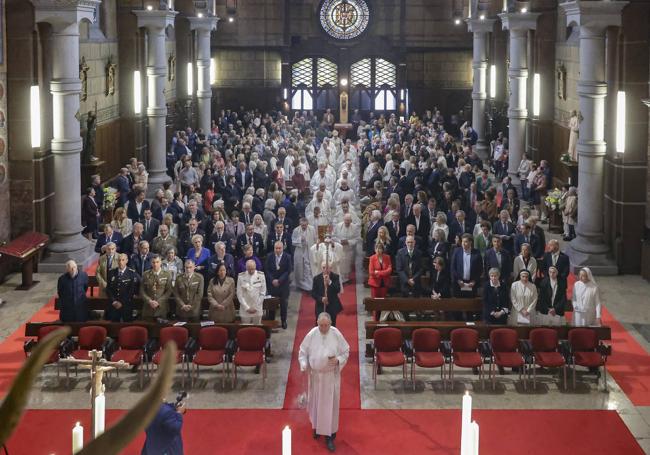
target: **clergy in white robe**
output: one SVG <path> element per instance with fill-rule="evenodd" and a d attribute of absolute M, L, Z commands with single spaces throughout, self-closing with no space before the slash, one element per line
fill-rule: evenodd
<path fill-rule="evenodd" d="M 334 194 L 334 202 L 336 206 L 340 206 L 340 205 L 343 200 L 347 200 L 348 202 L 352 202 L 356 201 L 356 195 L 354 191 L 348 186 L 348 182 L 345 180 L 341 182 L 341 186 Z"/>
<path fill-rule="evenodd" d="M 345 216 L 345 215 L 349 214 L 352 218 L 352 223 L 356 225 L 361 226 L 361 220 L 355 209 L 353 209 L 348 201 L 342 201 L 340 205 L 337 208 L 336 215 L 335 213 L 334 220 L 335 224 L 342 222 Z"/>
<path fill-rule="evenodd" d="M 600 292 L 589 268 L 584 267 L 579 271 L 579 279 L 574 285 L 572 297 L 573 311 L 573 326 L 593 326 L 601 324 L 601 309 Z"/>
<path fill-rule="evenodd" d="M 352 218 L 350 214 L 348 214 L 343 218 L 343 222 L 337 224 L 334 230 L 334 236 L 342 245 L 340 262 L 339 267 L 339 273 L 341 284 L 348 282 L 350 273 L 354 264 L 357 245 L 358 241 L 361 239 L 360 226 L 352 224 Z"/>
<path fill-rule="evenodd" d="M 339 330 L 331 326 L 331 317 L 326 313 L 321 313 L 317 319 L 318 326 L 311 329 L 302 342 L 299 351 L 299 360 L 301 371 L 309 374 L 308 401 L 308 410 L 314 436 L 325 435 L 329 451 L 334 451 L 333 437 L 338 431 L 340 400 L 340 389 L 341 371 L 349 357 L 349 345 Z"/>
<path fill-rule="evenodd" d="M 330 216 L 331 211 L 330 202 L 326 200 L 323 193 L 317 190 L 313 199 L 309 203 L 305 209 L 305 215 L 308 217 L 313 216 L 314 210 L 317 206 L 320 210 L 320 215 L 331 221 Z"/>
<path fill-rule="evenodd" d="M 315 226 L 308 225 L 308 221 L 305 217 L 300 220 L 300 226 L 293 231 L 292 236 L 292 242 L 294 249 L 293 260 L 294 258 L 294 280 L 297 288 L 304 291 L 311 291 L 314 272 L 312 268 L 310 248 L 317 243 L 318 238 Z"/>
<path fill-rule="evenodd" d="M 335 176 L 328 172 L 327 173 L 328 168 L 325 162 L 321 162 L 318 169 L 311 178 L 310 183 L 310 188 L 312 192 L 316 192 L 319 188 L 321 182 L 325 182 L 327 189 L 331 192 L 333 192 L 336 179 Z"/>
<path fill-rule="evenodd" d="M 340 262 L 342 254 L 342 245 L 338 242 L 334 241 L 330 238 L 326 237 L 324 242 L 313 245 L 310 249 L 312 264 L 312 270 L 321 270 L 322 263 L 325 263 L 329 265 L 330 270 L 340 276 L 341 275 L 340 266 Z"/>

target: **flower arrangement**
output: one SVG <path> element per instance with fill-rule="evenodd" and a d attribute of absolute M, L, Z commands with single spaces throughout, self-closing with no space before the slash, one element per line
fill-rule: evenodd
<path fill-rule="evenodd" d="M 110 187 L 104 187 L 103 190 L 104 196 L 103 201 L 103 205 L 102 209 L 105 211 L 110 210 L 112 211 L 115 207 L 116 201 L 116 195 L 117 189 Z"/>
<path fill-rule="evenodd" d="M 562 193 L 560 189 L 554 188 L 553 190 L 549 191 L 547 195 L 544 200 L 545 205 L 554 211 L 558 209 Z"/>
<path fill-rule="evenodd" d="M 560 159 L 563 162 L 571 162 L 572 160 L 571 155 L 567 153 L 566 153 L 562 155 Z"/>

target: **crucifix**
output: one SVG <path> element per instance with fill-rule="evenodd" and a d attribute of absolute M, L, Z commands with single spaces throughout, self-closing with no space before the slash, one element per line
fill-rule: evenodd
<path fill-rule="evenodd" d="M 104 432 L 105 420 L 104 416 L 105 412 L 105 403 L 103 377 L 104 373 L 108 371 L 131 368 L 129 364 L 123 361 L 115 362 L 110 362 L 102 358 L 103 354 L 102 351 L 92 350 L 88 352 L 89 360 L 76 359 L 71 357 L 60 359 L 61 364 L 79 366 L 82 368 L 89 369 L 91 374 L 91 388 L 90 392 L 91 404 L 91 437 L 95 438 Z"/>

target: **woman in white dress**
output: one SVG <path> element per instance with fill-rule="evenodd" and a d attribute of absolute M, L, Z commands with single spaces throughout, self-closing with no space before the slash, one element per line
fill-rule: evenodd
<path fill-rule="evenodd" d="M 601 309 L 600 292 L 590 269 L 585 267 L 580 270 L 579 275 L 579 279 L 574 285 L 572 297 L 573 310 L 573 326 L 592 326 L 601 324 Z"/>
<path fill-rule="evenodd" d="M 538 295 L 536 286 L 530 280 L 530 273 L 526 270 L 521 270 L 518 281 L 513 282 L 510 294 L 512 306 L 509 321 L 509 325 L 529 325 L 535 323 L 536 315 L 536 307 Z"/>

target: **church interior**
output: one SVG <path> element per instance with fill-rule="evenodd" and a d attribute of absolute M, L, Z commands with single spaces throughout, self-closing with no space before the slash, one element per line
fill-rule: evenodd
<path fill-rule="evenodd" d="M 650 0 L 0 0 L 0 455 L 81 454 L 447 454 L 650 454 Z"/>

